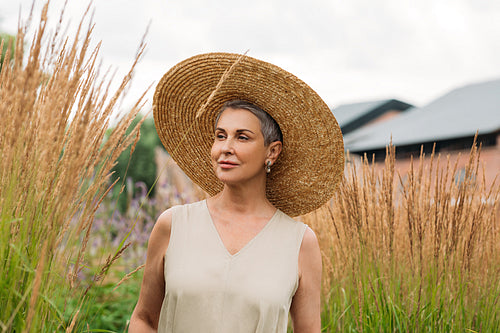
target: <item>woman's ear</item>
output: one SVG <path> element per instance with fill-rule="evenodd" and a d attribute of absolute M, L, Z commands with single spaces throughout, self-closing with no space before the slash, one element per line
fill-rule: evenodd
<path fill-rule="evenodd" d="M 276 141 L 269 144 L 267 156 L 267 159 L 271 161 L 272 164 L 276 163 L 275 162 L 282 150 L 282 142 L 280 141 Z"/>

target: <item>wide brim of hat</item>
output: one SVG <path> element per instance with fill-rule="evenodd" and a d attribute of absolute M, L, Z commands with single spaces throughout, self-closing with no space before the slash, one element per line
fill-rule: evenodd
<path fill-rule="evenodd" d="M 160 139 L 168 152 L 190 179 L 197 184 L 210 195 L 216 195 L 224 186 L 215 175 L 211 163 L 210 152 L 214 137 L 214 124 L 217 115 L 226 101 L 238 99 L 252 103 L 269 113 L 278 123 L 283 134 L 283 150 L 267 179 L 266 195 L 273 205 L 291 217 L 308 213 L 319 207 L 331 198 L 343 174 L 344 164 L 344 150 L 341 130 L 330 109 L 314 90 L 295 76 L 275 65 L 250 57 L 227 53 L 210 53 L 195 56 L 178 63 L 165 74 L 158 84 L 154 95 L 153 110 L 156 128 Z"/>

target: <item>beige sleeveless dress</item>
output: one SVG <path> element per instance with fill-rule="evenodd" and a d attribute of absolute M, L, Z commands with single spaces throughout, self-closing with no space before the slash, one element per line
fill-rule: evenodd
<path fill-rule="evenodd" d="M 166 252 L 164 269 L 166 289 L 160 316 L 158 332 L 191 333 L 225 333 L 254 332 L 265 333 L 276 332 L 283 333 L 287 331 L 288 315 L 292 298 L 298 286 L 298 256 L 302 240 L 306 227 L 303 223 L 295 221 L 278 209 L 274 215 L 260 232 L 236 254 L 231 255 L 222 242 L 209 213 L 205 200 L 191 204 L 175 207 L 173 211 L 170 241 Z"/>

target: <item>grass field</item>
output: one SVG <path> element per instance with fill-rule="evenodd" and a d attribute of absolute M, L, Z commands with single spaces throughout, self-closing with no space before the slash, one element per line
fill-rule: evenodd
<path fill-rule="evenodd" d="M 481 160 L 478 148 L 473 146 L 464 179 L 458 182 L 456 161 L 450 161 L 444 156 L 421 156 L 408 175 L 398 175 L 394 169 L 395 161 L 394 147 L 389 147 L 384 169 L 377 174 L 376 168 L 365 159 L 348 165 L 345 178 L 332 202 L 320 210 L 305 217 L 305 221 L 316 230 L 320 238 L 324 262 L 324 303 L 323 324 L 326 332 L 500 332 L 500 251 L 499 186 L 494 184 L 485 184 L 481 172 Z M 424 169 L 424 158 L 431 159 L 430 167 Z"/>

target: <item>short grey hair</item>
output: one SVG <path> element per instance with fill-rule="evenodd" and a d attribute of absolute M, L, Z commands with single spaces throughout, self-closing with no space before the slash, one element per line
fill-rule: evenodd
<path fill-rule="evenodd" d="M 232 109 L 243 109 L 248 111 L 255 115 L 259 119 L 261 126 L 261 131 L 264 138 L 264 143 L 266 147 L 271 143 L 278 141 L 283 142 L 283 138 L 282 133 L 278 124 L 269 114 L 257 106 L 249 102 L 241 100 L 230 100 L 225 103 L 222 107 L 217 116 L 215 122 L 215 126 L 216 128 L 222 112 L 229 108 Z"/>

